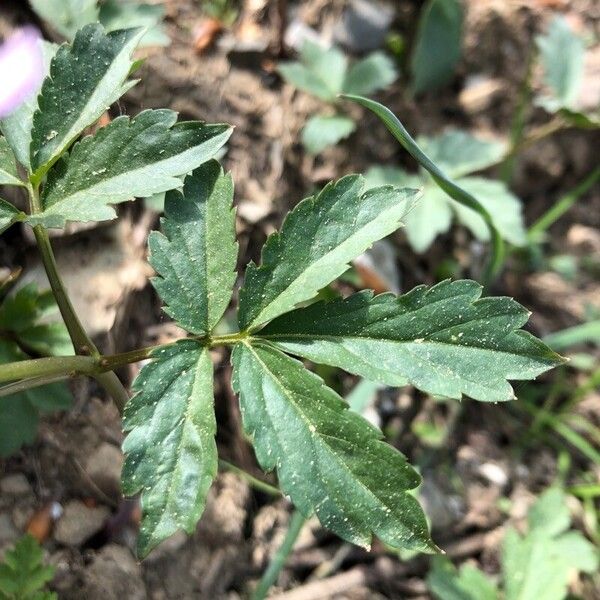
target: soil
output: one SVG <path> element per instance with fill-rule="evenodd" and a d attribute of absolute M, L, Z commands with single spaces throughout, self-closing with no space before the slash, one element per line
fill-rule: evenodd
<path fill-rule="evenodd" d="M 61 599 L 246 599 L 281 541 L 292 509 L 288 501 L 257 491 L 231 472 L 221 472 L 211 491 L 206 510 L 194 536 L 174 535 L 140 564 L 133 553 L 140 514 L 137 501 L 122 498 L 119 488 L 122 432 L 118 413 L 92 381 L 78 380 L 71 385 L 76 401 L 73 411 L 44 418 L 36 443 L 0 463 L 0 555 L 26 530 L 37 536 L 57 573 L 51 585 Z M 359 129 L 349 140 L 313 159 L 305 154 L 299 142 L 301 127 L 321 103 L 283 83 L 275 70 L 278 59 L 293 56 L 293 48 L 282 43 L 281 7 L 288 5 L 287 25 L 300 22 L 330 39 L 350 3 L 343 1 L 274 2 L 247 0 L 235 26 L 220 33 L 202 53 L 195 50 L 203 18 L 196 0 L 166 0 L 166 27 L 172 42 L 168 49 L 149 49 L 137 84 L 112 113 L 135 114 L 143 108 L 168 107 L 180 112 L 180 118 L 232 123 L 236 127 L 223 161 L 235 180 L 241 267 L 259 256 L 263 242 L 296 203 L 325 181 L 381 163 L 415 167 L 376 119 L 353 106 L 347 109 L 358 117 Z M 424 475 L 421 497 L 432 523 L 434 539 L 458 563 L 470 560 L 492 575 L 499 572 L 498 548 L 506 524 L 520 524 L 534 497 L 557 477 L 559 451 L 566 448 L 571 460 L 569 475 L 575 482 L 580 472 L 600 477 L 600 467 L 539 422 L 532 430 L 531 417 L 517 406 L 435 402 L 411 389 L 379 391 L 371 415 Z M 410 132 L 430 135 L 453 125 L 477 134 L 507 138 L 523 84 L 533 40 L 555 10 L 561 10 L 581 28 L 599 33 L 600 13 L 595 0 L 466 0 L 464 52 L 456 77 L 446 89 L 415 100 L 405 95 L 406 75 L 378 97 L 399 115 Z M 106 353 L 172 340 L 184 334 L 163 314 L 147 278 L 150 272 L 144 259 L 147 233 L 158 226 L 158 215 L 139 202 L 119 208 L 120 222 L 70 230 L 53 241 L 83 321 Z M 542 258 L 513 254 L 492 293 L 512 295 L 534 312 L 529 327 L 539 336 L 576 324 L 600 308 L 600 188 L 586 193 L 551 230 Z M 396 557 L 377 542 L 370 553 L 340 541 L 311 520 L 305 527 L 271 597 L 286 600 L 404 598 L 429 598 L 425 582 L 429 559 Z M 574 188 L 598 163 L 599 133 L 569 129 L 545 139 L 519 156 L 512 188 L 522 200 L 528 225 L 560 197 Z M 438 240 L 426 255 L 414 255 L 400 233 L 391 237 L 392 267 L 401 290 L 438 280 L 441 264 L 451 264 L 455 276 L 478 277 L 485 260 L 485 249 L 458 227 Z M 219 456 L 274 484 L 274 475 L 262 473 L 241 430 L 237 400 L 228 385 L 230 369 L 226 351 L 215 355 Z M 26 279 L 44 281 L 35 249 L 25 230 L 14 228 L 0 239 L 0 267 L 24 266 Z M 399 0 L 391 5 L 392 29 L 412 39 L 421 1 Z M 572 368 L 542 378 L 543 390 L 555 390 L 557 408 L 585 377 Z M 0 37 L 26 21 L 39 23 L 21 2 L 5 2 L 0 8 Z M 600 392 L 591 388 L 575 410 L 592 424 L 600 425 Z M 571 278 L 553 267 L 549 257 L 572 255 L 577 267 Z M 572 591 L 585 599 L 600 598 L 591 580 L 574 581 Z M 436 424 L 445 434 L 437 441 L 417 435 L 417 424 Z M 529 116 L 530 127 L 543 123 L 547 116 L 536 108 Z M 349 391 L 356 379 L 339 374 L 339 391 Z M 138 365 L 118 372 L 124 382 L 131 383 Z M 517 396 L 529 394 L 529 384 L 516 385 Z M 583 514 L 579 505 L 576 520 L 582 526 Z"/>

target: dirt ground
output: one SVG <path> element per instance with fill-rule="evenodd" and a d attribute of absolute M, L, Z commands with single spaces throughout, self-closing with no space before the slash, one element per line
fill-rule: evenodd
<path fill-rule="evenodd" d="M 135 500 L 121 498 L 119 487 L 122 436 L 118 413 L 92 381 L 73 381 L 74 410 L 44 419 L 36 443 L 0 463 L 0 553 L 26 530 L 36 533 L 57 573 L 50 587 L 63 599 L 234 599 L 247 597 L 283 537 L 292 506 L 255 489 L 231 472 L 220 472 L 196 533 L 189 538 L 181 533 L 166 541 L 141 564 L 133 556 L 140 511 Z M 140 84 L 130 91 L 117 109 L 130 115 L 150 106 L 176 109 L 182 117 L 236 125 L 223 162 L 236 182 L 241 269 L 248 260 L 259 258 L 261 245 L 291 207 L 325 181 L 381 163 L 414 166 L 374 117 L 352 106 L 360 126 L 350 139 L 312 159 L 301 150 L 299 131 L 320 103 L 282 82 L 275 69 L 278 59 L 294 55 L 284 30 L 299 21 L 330 40 L 351 3 L 343 0 L 292 2 L 247 1 L 236 26 L 221 33 L 203 52 L 194 51 L 202 21 L 198 1 L 168 0 L 166 26 L 173 43 L 166 49 L 149 49 Z M 556 478 L 561 450 L 570 454 L 572 474 L 589 471 L 600 477 L 600 468 L 546 427 L 532 428 L 532 416 L 515 406 L 436 402 L 411 388 L 381 390 L 371 410 L 391 441 L 419 467 L 425 481 L 420 493 L 432 524 L 434 539 L 453 560 L 472 561 L 492 575 L 499 572 L 498 546 L 507 523 L 520 523 L 534 497 Z M 406 75 L 379 96 L 415 134 L 434 134 L 452 125 L 479 134 L 507 138 L 527 68 L 525 57 L 553 10 L 563 10 L 578 27 L 599 33 L 600 7 L 595 0 L 466 0 L 465 50 L 454 81 L 442 91 L 414 100 L 403 93 Z M 54 239 L 58 259 L 85 325 L 105 352 L 123 351 L 183 335 L 162 312 L 149 282 L 144 247 L 149 230 L 158 226 L 158 215 L 139 202 L 120 207 L 120 222 L 74 229 Z M 583 265 L 571 280 L 549 267 L 548 259 L 537 263 L 514 254 L 492 292 L 513 296 L 534 312 L 529 327 L 538 337 L 578 323 L 593 309 L 600 312 L 600 188 L 589 191 L 552 229 L 545 256 L 570 255 Z M 347 545 L 309 520 L 272 594 L 281 600 L 429 598 L 425 581 L 429 559 L 393 556 L 379 543 L 369 552 Z M 512 188 L 523 201 L 527 225 L 581 181 L 598 164 L 600 134 L 570 129 L 546 138 L 519 156 Z M 484 262 L 485 248 L 456 227 L 422 256 L 412 253 L 401 233 L 392 236 L 393 266 L 402 290 L 438 280 L 439 264 L 451 262 L 456 275 L 478 277 Z M 228 384 L 229 356 L 217 355 L 216 397 L 219 455 L 271 484 L 275 477 L 261 472 L 240 427 L 238 403 Z M 44 281 L 34 245 L 25 229 L 14 228 L 0 239 L 0 267 L 25 266 L 25 278 Z M 397 0 L 390 28 L 412 39 L 421 1 Z M 20 1 L 0 5 L 0 35 L 35 18 Z M 575 410 L 596 426 L 600 426 L 600 390 L 591 389 Z M 581 383 L 582 374 L 567 368 L 544 377 L 538 385 L 552 390 L 557 377 L 570 388 Z M 442 442 L 419 437 L 416 423 L 433 423 L 444 431 Z M 590 581 L 581 580 L 573 588 L 584 599 L 600 598 Z M 351 389 L 356 380 L 340 373 L 335 380 L 341 393 Z M 548 118 L 537 108 L 530 116 L 530 128 Z M 129 384 L 138 366 L 118 373 Z M 529 384 L 520 384 L 515 392 L 526 394 Z M 282 27 L 281 6 L 288 8 Z M 576 523 L 581 526 L 583 515 L 576 512 Z"/>

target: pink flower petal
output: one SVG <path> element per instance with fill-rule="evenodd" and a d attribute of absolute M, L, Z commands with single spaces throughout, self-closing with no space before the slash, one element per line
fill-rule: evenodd
<path fill-rule="evenodd" d="M 39 89 L 44 76 L 44 63 L 39 31 L 32 27 L 25 27 L 12 35 L 5 43 L 0 46 L 0 118 L 7 116 Z"/>

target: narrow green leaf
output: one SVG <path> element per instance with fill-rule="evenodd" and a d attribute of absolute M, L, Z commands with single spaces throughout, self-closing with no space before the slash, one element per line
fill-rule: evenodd
<path fill-rule="evenodd" d="M 176 123 L 177 115 L 174 111 L 164 110 L 145 110 L 134 118 L 119 117 L 93 135 L 84 138 L 50 171 L 41 197 L 43 212 L 29 216 L 31 225 L 42 224 L 47 227 L 63 227 L 66 221 L 97 221 L 115 218 L 115 210 L 108 205 L 173 189 L 181 186 L 180 176 L 192 170 L 213 157 L 231 135 L 232 128 L 223 124 L 212 125 L 195 122 Z"/>
<path fill-rule="evenodd" d="M 19 178 L 17 170 L 15 157 L 8 143 L 4 137 L 0 137 L 0 185 L 4 185 L 25 186 L 24 182 Z"/>
<path fill-rule="evenodd" d="M 463 15 L 460 0 L 429 0 L 423 7 L 419 21 L 414 49 L 411 56 L 412 90 L 417 94 L 442 87 L 451 80 L 456 66 L 461 56 L 461 40 Z"/>
<path fill-rule="evenodd" d="M 98 119 L 110 105 L 133 85 L 126 80 L 132 65 L 131 55 L 137 44 L 142 32 L 138 29 L 122 30 L 106 34 L 99 24 L 91 24 L 78 31 L 72 45 L 64 45 L 59 48 L 51 62 L 49 77 L 44 81 L 38 100 L 39 109 L 33 115 L 30 158 L 32 168 L 38 179 L 85 128 Z"/>
<path fill-rule="evenodd" d="M 342 88 L 344 93 L 358 95 L 367 95 L 386 88 L 397 79 L 398 74 L 392 60 L 382 52 L 373 52 L 363 59 L 352 65 L 346 74 Z"/>
<path fill-rule="evenodd" d="M 161 221 L 163 234 L 153 231 L 149 238 L 150 262 L 158 274 L 152 281 L 165 306 L 164 310 L 186 330 L 197 335 L 206 335 L 213 329 L 223 315 L 229 303 L 236 277 L 235 271 L 238 245 L 235 239 L 235 212 L 232 208 L 233 194 L 233 183 L 230 175 L 225 175 L 219 163 L 213 160 L 201 166 L 185 179 L 183 193 L 172 191 L 166 195 L 165 216 Z"/>
<path fill-rule="evenodd" d="M 31 130 L 32 130 L 33 114 L 38 109 L 37 95 L 37 91 L 28 98 L 15 110 L 9 115 L 0 121 L 0 128 L 19 163 L 29 171 L 31 171 L 30 160 Z M 39 40 L 39 42 L 42 46 L 42 51 L 46 75 L 50 68 L 50 63 L 59 46 L 45 41 Z"/>
<path fill-rule="evenodd" d="M 47 22 L 59 33 L 69 40 L 73 38 L 77 30 L 90 23 L 95 23 L 98 19 L 98 13 L 97 0 L 30 0 L 31 6 L 41 19 Z"/>
<path fill-rule="evenodd" d="M 18 221 L 24 220 L 26 215 L 4 200 L 0 198 L 0 234 L 13 224 Z"/>
<path fill-rule="evenodd" d="M 514 399 L 514 393 L 506 379 L 530 379 L 565 361 L 528 332 L 519 330 L 527 321 L 529 312 L 509 297 L 481 298 L 482 287 L 474 281 L 460 280 L 455 282 L 445 281 L 430 288 L 420 286 L 399 297 L 387 293 L 373 297 L 372 292 L 361 292 L 344 299 L 317 303 L 282 316 L 265 327 L 259 334 L 283 350 L 309 359 L 317 363 L 336 366 L 369 379 L 391 385 L 403 385 L 407 382 L 428 393 L 458 399 L 464 394 L 481 401 L 502 401 Z"/>
<path fill-rule="evenodd" d="M 318 195 L 304 200 L 287 216 L 280 231 L 269 237 L 262 251 L 262 264 L 258 267 L 252 263 L 247 268 L 244 287 L 240 290 L 239 321 L 241 329 L 254 328 L 294 308 L 298 303 L 309 300 L 346 270 L 349 262 L 360 254 L 376 241 L 391 233 L 402 225 L 401 220 L 413 206 L 418 195 L 418 191 L 406 189 L 401 190 L 388 186 L 364 191 L 364 178 L 357 175 L 349 175 L 326 186 Z"/>
<path fill-rule="evenodd" d="M 582 39 L 575 34 L 564 17 L 556 15 L 550 23 L 547 34 L 535 38 L 540 54 L 540 59 L 544 72 L 544 82 L 551 94 L 539 98 L 539 103 L 548 111 L 555 112 L 562 108 L 575 108 L 584 74 L 584 55 L 585 47 Z"/>
<path fill-rule="evenodd" d="M 359 415 L 347 409 L 347 404 L 319 378 L 305 369 L 301 363 L 290 358 L 266 343 L 240 344 L 233 349 L 232 360 L 234 366 L 233 385 L 240 398 L 244 428 L 253 439 L 258 461 L 265 470 L 277 469 L 280 487 L 306 517 L 315 512 L 323 525 L 344 539 L 369 548 L 373 533 L 391 546 L 416 549 L 428 552 L 437 550 L 429 536 L 424 515 L 415 498 L 405 492 L 419 485 L 419 477 L 401 454 L 381 440 L 381 433 Z"/>
<path fill-rule="evenodd" d="M 299 62 L 294 61 L 280 64 L 278 69 L 282 76 L 292 85 L 327 102 L 335 102 L 337 94 L 341 92 L 347 69 L 347 60 L 343 53 L 337 48 L 325 48 L 308 40 L 304 43 L 301 53 Z"/>
<path fill-rule="evenodd" d="M 427 584 L 434 597 L 440 600 L 495 600 L 499 598 L 499 593 L 495 586 L 481 570 L 466 564 L 458 571 L 446 557 L 435 556 L 432 562 L 432 568 L 427 577 Z"/>
<path fill-rule="evenodd" d="M 183 340 L 169 347 L 156 351 L 151 362 L 143 368 L 133 384 L 135 394 L 124 409 L 124 429 L 128 434 L 123 444 L 123 450 L 126 455 L 122 478 L 124 494 L 132 495 L 142 492 L 142 522 L 138 542 L 138 551 L 142 557 L 163 540 L 181 529 L 192 534 L 204 509 L 206 496 L 217 471 L 217 450 L 214 438 L 216 427 L 213 405 L 212 365 L 208 349 L 191 340 Z"/>
<path fill-rule="evenodd" d="M 424 153 L 442 170 L 451 178 L 458 178 L 487 168 L 499 163 L 502 159 L 506 149 L 506 144 L 496 141 L 489 141 L 460 130 L 450 129 L 437 136 L 431 137 L 419 137 L 417 141 Z"/>
<path fill-rule="evenodd" d="M 318 115 L 310 118 L 306 124 L 302 131 L 302 141 L 304 146 L 309 153 L 314 155 L 318 154 L 326 148 L 336 144 L 342 139 L 346 138 L 355 130 L 356 126 L 353 120 L 343 115 L 324 116 Z"/>
<path fill-rule="evenodd" d="M 504 246 L 502 238 L 495 226 L 490 214 L 478 200 L 445 175 L 420 148 L 395 115 L 384 105 L 360 96 L 345 95 L 344 97 L 361 105 L 370 110 L 379 117 L 392 134 L 409 153 L 432 177 L 439 187 L 456 201 L 465 206 L 477 212 L 484 220 L 489 228 L 492 241 L 492 255 L 486 273 L 486 280 L 492 279 L 502 267 L 504 255 Z"/>

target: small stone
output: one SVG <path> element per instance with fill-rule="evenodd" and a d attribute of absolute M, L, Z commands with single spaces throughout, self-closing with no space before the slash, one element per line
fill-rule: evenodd
<path fill-rule="evenodd" d="M 17 473 L 18 474 L 9 475 L 0 480 L 0 493 L 15 496 L 23 496 L 32 494 L 32 489 L 27 479 L 23 474 Z"/>
<path fill-rule="evenodd" d="M 501 488 L 505 487 L 509 480 L 508 476 L 504 469 L 498 464 L 490 462 L 486 462 L 479 466 L 478 470 L 481 476 L 482 476 L 491 483 Z"/>
<path fill-rule="evenodd" d="M 72 500 L 65 507 L 63 515 L 56 524 L 54 535 L 56 541 L 68 546 L 79 546 L 101 530 L 110 513 L 109 509 L 103 506 L 95 507 L 88 507 L 83 502 L 76 500 Z"/>
<path fill-rule="evenodd" d="M 12 543 L 14 541 L 20 536 L 20 532 L 17 530 L 8 514 L 2 513 L 0 516 L 0 547 L 8 543 Z"/>
<path fill-rule="evenodd" d="M 123 460 L 123 456 L 121 450 L 115 446 L 109 443 L 102 443 L 91 455 L 88 460 L 86 466 L 86 471 L 91 480 L 103 493 L 112 498 L 117 498 L 121 495 L 120 486 L 120 479 Z"/>
<path fill-rule="evenodd" d="M 111 544 L 106 546 L 100 551 L 91 564 L 84 572 L 84 592 L 81 597 L 91 600 L 145 600 L 148 596 L 141 575 L 141 569 L 129 550 L 121 546 Z"/>

